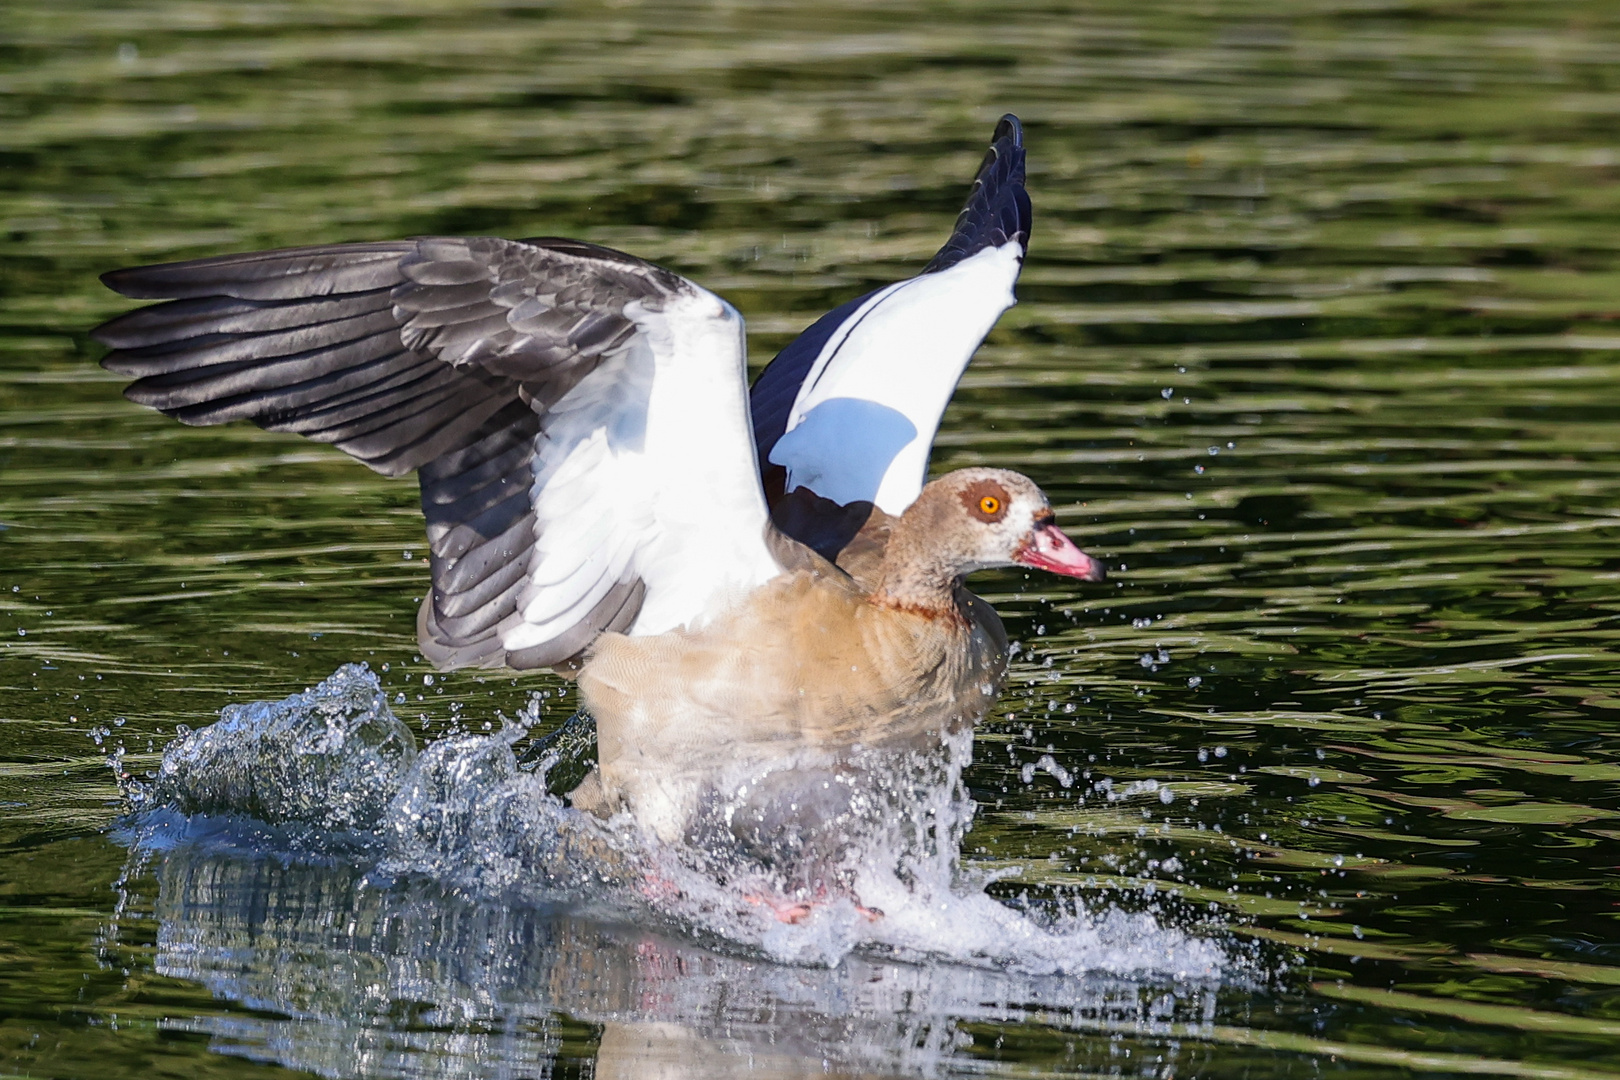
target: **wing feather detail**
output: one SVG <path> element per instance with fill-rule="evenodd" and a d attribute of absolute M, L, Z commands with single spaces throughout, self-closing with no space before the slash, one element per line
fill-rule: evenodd
<path fill-rule="evenodd" d="M 418 471 L 434 583 L 417 619 L 424 653 L 439 666 L 545 666 L 569 661 L 603 631 L 654 633 L 697 622 L 779 570 L 765 545 L 766 515 L 754 463 L 744 396 L 741 320 L 726 304 L 668 271 L 610 249 L 568 240 L 429 237 L 411 241 L 290 249 L 115 271 L 103 279 L 126 296 L 169 301 L 130 312 L 97 329 L 96 337 L 112 348 L 103 365 L 134 378 L 125 395 L 193 425 L 243 420 L 333 444 L 386 476 Z M 718 483 L 737 489 L 717 498 L 708 488 Z M 707 506 L 708 516 L 686 514 L 687 504 Z"/>
<path fill-rule="evenodd" d="M 752 412 L 762 473 L 773 492 L 804 487 L 839 507 L 865 502 L 897 515 L 916 498 L 926 477 L 928 456 L 944 410 L 967 363 L 1004 310 L 1014 302 L 1013 289 L 1028 244 L 1032 214 L 1025 184 L 1025 154 L 1020 123 L 1010 114 L 1001 119 L 949 239 L 918 276 L 849 301 L 816 322 L 774 359 L 753 385 Z"/>

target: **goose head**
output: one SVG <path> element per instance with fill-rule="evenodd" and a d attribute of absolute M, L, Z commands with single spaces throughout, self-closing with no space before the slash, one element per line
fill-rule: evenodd
<path fill-rule="evenodd" d="M 921 610 L 954 610 L 954 590 L 964 576 L 976 570 L 1021 565 L 1096 583 L 1106 579 L 1103 565 L 1079 549 L 1055 524 L 1055 515 L 1047 497 L 1031 479 L 1013 471 L 985 468 L 956 470 L 928 484 L 894 526 L 885 555 L 882 580 L 872 597 L 878 604 Z"/>

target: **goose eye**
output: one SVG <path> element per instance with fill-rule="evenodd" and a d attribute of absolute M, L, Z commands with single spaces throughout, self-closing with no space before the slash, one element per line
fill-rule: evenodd
<path fill-rule="evenodd" d="M 973 518 L 988 523 L 999 522 L 1008 512 L 1008 493 L 1002 486 L 992 481 L 976 482 L 960 493 L 963 508 Z"/>

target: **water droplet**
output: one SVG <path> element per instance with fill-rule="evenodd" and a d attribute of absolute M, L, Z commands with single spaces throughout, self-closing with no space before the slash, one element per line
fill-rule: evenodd
<path fill-rule="evenodd" d="M 1174 387 L 1165 387 L 1160 392 L 1162 398 L 1168 400 L 1174 395 Z"/>
<path fill-rule="evenodd" d="M 1202 680 L 1201 676 L 1191 676 L 1187 681 L 1188 688 L 1196 688 L 1201 684 Z M 1200 754 L 1201 759 L 1205 756 L 1202 750 Z"/>

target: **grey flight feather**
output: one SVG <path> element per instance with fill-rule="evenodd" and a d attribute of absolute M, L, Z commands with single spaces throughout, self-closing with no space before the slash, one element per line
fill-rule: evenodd
<path fill-rule="evenodd" d="M 637 578 L 616 583 L 586 616 L 545 643 L 507 655 L 500 636 L 522 620 L 517 607 L 538 537 L 531 496 L 536 441 L 544 436 L 546 410 L 634 336 L 637 326 L 623 311 L 634 300 L 653 311 L 688 286 L 679 276 L 623 253 L 574 240 L 428 237 L 405 241 L 296 248 L 118 270 L 102 276 L 106 285 L 131 298 L 167 300 L 114 318 L 92 333 L 112 350 L 102 362 L 109 370 L 134 377 L 125 395 L 191 425 L 243 421 L 333 444 L 385 476 L 418 471 L 430 545 L 433 588 L 419 619 L 424 653 L 441 665 L 537 667 L 567 661 L 603 630 L 627 628 L 639 611 L 644 588 Z"/>

